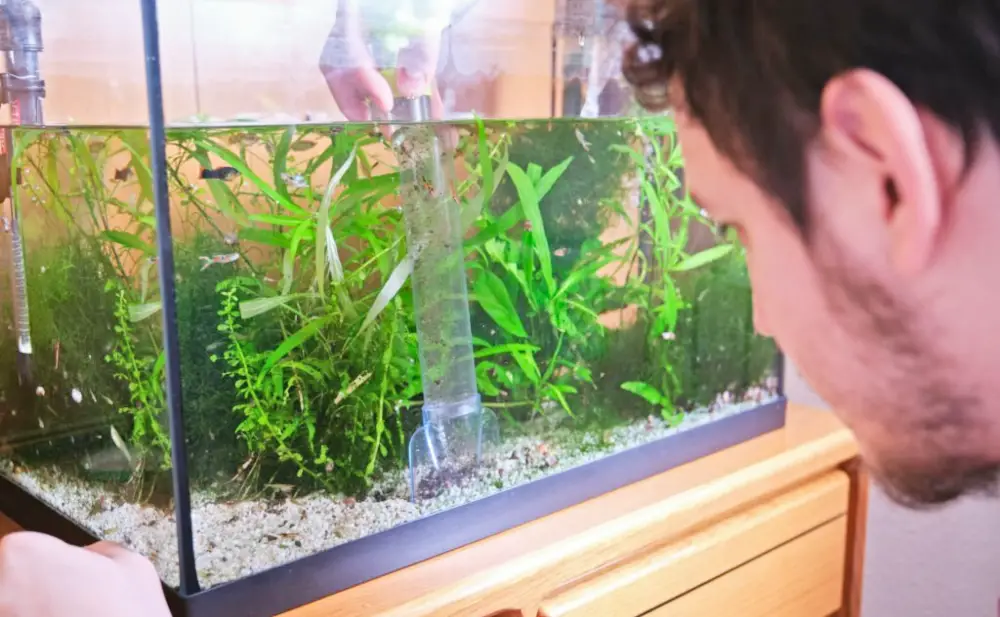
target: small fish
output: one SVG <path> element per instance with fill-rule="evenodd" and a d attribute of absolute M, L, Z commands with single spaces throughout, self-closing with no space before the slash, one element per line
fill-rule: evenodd
<path fill-rule="evenodd" d="M 35 392 L 37 397 L 44 397 L 46 394 L 45 388 L 42 386 L 38 386 Z"/>
<path fill-rule="evenodd" d="M 238 260 L 241 257 L 239 253 L 233 252 L 235 253 L 213 255 L 213 257 L 199 256 L 199 258 L 204 264 L 201 269 L 203 271 L 211 266 L 215 264 L 223 264 L 232 263 Z"/>
<path fill-rule="evenodd" d="M 200 173 L 200 179 L 213 179 L 228 180 L 239 174 L 238 170 L 232 167 L 221 167 L 209 170 L 203 168 Z"/>
<path fill-rule="evenodd" d="M 223 235 L 223 239 L 224 243 L 230 246 L 235 246 L 238 242 L 238 233 L 228 233 Z"/>
<path fill-rule="evenodd" d="M 661 333 L 661 338 L 666 341 L 669 341 L 676 340 L 676 336 L 675 333 L 666 331 Z"/>
<path fill-rule="evenodd" d="M 11 225 L 11 220 L 6 216 L 2 216 L 0 219 L 0 224 L 2 224 L 3 231 L 6 233 L 10 233 L 12 228 Z"/>
<path fill-rule="evenodd" d="M 60 357 L 61 344 L 59 340 L 57 340 L 54 345 L 54 369 L 58 370 L 59 365 Z"/>
<path fill-rule="evenodd" d="M 71 397 L 75 403 L 80 404 L 83 399 L 83 395 L 81 391 L 77 388 L 73 388 L 71 392 Z"/>
<path fill-rule="evenodd" d="M 586 152 L 589 152 L 591 145 L 586 139 L 582 132 L 578 128 L 574 129 L 576 138 Z"/>
<path fill-rule="evenodd" d="M 285 173 L 286 174 L 282 174 L 282 179 L 288 184 L 290 188 L 295 189 L 304 188 L 307 184 L 303 176 L 298 174 L 294 175 L 289 174 Z"/>
<path fill-rule="evenodd" d="M 111 438 L 115 446 L 123 453 L 130 465 L 132 464 L 132 457 L 124 441 L 113 425 L 110 429 Z"/>
<path fill-rule="evenodd" d="M 115 170 L 113 177 L 113 180 L 121 182 L 127 181 L 131 177 L 132 173 L 132 168 L 127 166 L 123 168 Z"/>
<path fill-rule="evenodd" d="M 290 146 L 291 150 L 300 152 L 310 150 L 316 146 L 316 142 L 309 140 L 303 139 L 298 141 L 297 141 Z"/>

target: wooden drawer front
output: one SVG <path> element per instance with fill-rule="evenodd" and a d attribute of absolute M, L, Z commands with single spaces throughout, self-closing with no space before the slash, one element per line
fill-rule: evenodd
<path fill-rule="evenodd" d="M 846 542 L 845 531 L 849 492 L 849 478 L 843 471 L 833 471 L 807 484 L 732 516 L 701 531 L 574 582 L 573 586 L 543 602 L 539 617 L 635 617 L 660 607 L 672 616 L 686 614 L 751 617 L 749 613 L 720 611 L 712 612 L 693 605 L 694 613 L 674 613 L 672 607 L 679 601 L 682 608 L 689 602 L 686 598 L 723 581 L 774 551 L 792 571 L 764 582 L 785 590 L 792 582 L 791 577 L 808 573 L 831 577 L 829 584 L 838 602 L 842 584 Z M 789 561 L 776 552 L 801 541 L 810 548 L 814 533 L 823 540 L 834 538 L 826 526 L 841 533 L 836 545 L 823 547 L 824 555 L 808 556 L 803 566 Z M 746 589 L 751 593 L 765 593 L 764 587 Z M 717 600 L 727 601 L 724 595 Z"/>
<path fill-rule="evenodd" d="M 847 517 L 843 516 L 766 554 L 648 613 L 647 617 L 695 617 L 718 616 L 762 617 L 824 617 L 835 613 L 841 607 L 846 551 Z"/>

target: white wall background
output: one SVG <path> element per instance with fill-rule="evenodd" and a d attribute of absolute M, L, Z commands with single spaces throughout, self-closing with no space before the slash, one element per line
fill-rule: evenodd
<path fill-rule="evenodd" d="M 932 513 L 914 513 L 892 504 L 876 486 L 871 488 L 863 594 L 862 617 L 1000 617 L 1000 501 L 966 500 Z M 829 407 L 812 392 L 789 362 L 785 388 L 791 401 L 825 408 Z"/>

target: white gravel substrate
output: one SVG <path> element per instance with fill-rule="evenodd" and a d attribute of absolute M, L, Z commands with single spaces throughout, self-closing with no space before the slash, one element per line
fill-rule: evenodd
<path fill-rule="evenodd" d="M 444 509 L 463 504 L 530 481 L 747 410 L 771 396 L 758 390 L 744 402 L 731 404 L 724 400 L 710 409 L 688 414 L 679 426 L 672 428 L 656 417 L 599 433 L 585 434 L 566 428 L 545 430 L 544 436 L 520 436 L 504 440 L 491 458 L 461 482 L 447 488 L 434 498 L 411 503 L 407 473 L 398 472 L 377 482 L 368 500 L 319 493 L 268 500 L 222 501 L 212 493 L 195 491 L 191 499 L 199 579 L 204 588 L 217 585 L 355 540 Z M 173 586 L 179 583 L 174 515 L 153 507 L 123 502 L 109 487 L 88 483 L 55 469 L 26 470 L 0 460 L 0 470 L 29 491 L 88 528 L 100 537 L 123 544 L 151 558 L 164 581 Z"/>

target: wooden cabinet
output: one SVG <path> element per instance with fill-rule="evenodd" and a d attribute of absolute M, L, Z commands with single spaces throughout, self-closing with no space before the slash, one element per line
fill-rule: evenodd
<path fill-rule="evenodd" d="M 856 446 L 850 434 L 829 412 L 790 405 L 787 427 L 463 548 L 285 613 L 282 617 L 688 617 L 858 617 L 859 611 L 868 482 L 858 461 Z"/>
<path fill-rule="evenodd" d="M 792 617 L 812 615 L 825 616 L 840 608 L 846 560 L 847 518 L 850 479 L 843 471 L 834 471 L 684 538 L 653 549 L 628 561 L 605 568 L 543 601 L 540 615 L 547 617 L 609 617 L 723 615 L 732 614 L 726 607 L 739 605 L 741 617 Z"/>

